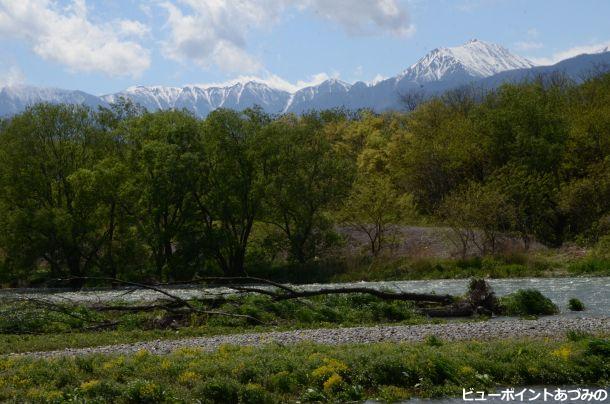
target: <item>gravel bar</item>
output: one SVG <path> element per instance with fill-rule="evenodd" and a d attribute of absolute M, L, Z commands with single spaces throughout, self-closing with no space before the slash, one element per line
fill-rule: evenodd
<path fill-rule="evenodd" d="M 483 340 L 519 337 L 548 337 L 555 338 L 564 336 L 566 331 L 573 330 L 595 333 L 610 332 L 610 317 L 604 318 L 554 318 L 533 320 L 509 319 L 481 322 L 455 322 L 443 324 L 436 324 L 362 327 L 327 329 L 313 329 L 278 332 L 255 333 L 189 338 L 173 340 L 156 340 L 133 343 L 85 348 L 70 348 L 54 351 L 12 354 L 8 356 L 24 356 L 42 358 L 65 356 L 79 356 L 93 354 L 128 354 L 143 350 L 156 354 L 166 354 L 180 348 L 193 347 L 208 351 L 212 351 L 225 344 L 244 346 L 259 346 L 271 343 L 276 343 L 284 345 L 311 342 L 321 344 L 371 343 L 380 342 L 412 342 L 421 341 L 431 335 L 446 340 Z"/>

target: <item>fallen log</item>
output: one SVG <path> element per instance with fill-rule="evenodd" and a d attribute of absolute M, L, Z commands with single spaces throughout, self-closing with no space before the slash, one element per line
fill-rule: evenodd
<path fill-rule="evenodd" d="M 314 290 L 300 290 L 285 285 L 259 278 L 249 277 L 241 277 L 223 278 L 217 277 L 215 278 L 204 278 L 199 281 L 213 281 L 211 282 L 225 281 L 227 286 L 239 291 L 251 293 L 257 293 L 267 295 L 278 301 L 334 294 L 351 294 L 356 293 L 365 294 L 369 294 L 383 300 L 397 300 L 428 303 L 452 304 L 455 300 L 455 297 L 451 295 L 444 295 L 404 292 L 392 292 L 370 288 L 360 287 L 325 288 Z M 264 289 L 248 286 L 243 286 L 243 282 L 252 283 L 260 283 L 277 288 L 279 290 Z M 242 282 L 236 286 L 234 282 Z"/>

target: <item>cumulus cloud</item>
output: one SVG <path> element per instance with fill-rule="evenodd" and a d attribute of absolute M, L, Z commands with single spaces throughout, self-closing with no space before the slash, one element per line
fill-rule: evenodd
<path fill-rule="evenodd" d="M 66 7 L 60 7 L 56 2 L 48 0 L 0 0 L 0 35 L 23 40 L 30 44 L 33 51 L 42 58 L 59 63 L 76 72 L 101 72 L 111 76 L 127 76 L 137 77 L 150 66 L 150 52 L 132 38 L 146 34 L 147 28 L 140 22 L 128 20 L 120 20 L 102 24 L 96 24 L 88 17 L 86 0 L 74 0 Z"/>
<path fill-rule="evenodd" d="M 301 9 L 310 11 L 315 15 L 339 26 L 352 35 L 369 35 L 381 32 L 388 33 L 399 36 L 408 36 L 413 34 L 415 29 L 404 6 L 396 0 L 295 0 L 296 5 Z"/>
<path fill-rule="evenodd" d="M 555 53 L 548 57 L 529 57 L 529 59 L 536 63 L 540 65 L 551 65 L 563 60 L 584 54 L 592 54 L 610 50 L 610 41 L 601 42 L 593 44 L 577 46 L 564 50 Z"/>
<path fill-rule="evenodd" d="M 406 9 L 398 0 L 172 0 L 160 3 L 167 12 L 167 20 L 166 27 L 169 31 L 169 36 L 163 43 L 163 52 L 166 57 L 186 64 L 191 63 L 204 68 L 216 66 L 227 72 L 247 74 L 258 74 L 265 69 L 256 56 L 251 55 L 247 50 L 247 37 L 252 30 L 268 28 L 278 22 L 284 13 L 291 8 L 301 12 L 309 13 L 339 27 L 351 35 L 369 35 L 379 33 L 387 33 L 399 36 L 407 36 L 413 33 L 414 29 Z"/>
<path fill-rule="evenodd" d="M 291 82 L 271 73 L 265 76 L 245 75 L 241 75 L 231 80 L 222 82 L 191 84 L 186 86 L 195 86 L 204 88 L 217 87 L 228 87 L 239 83 L 256 82 L 265 84 L 272 88 L 282 90 L 293 93 L 303 88 L 317 85 L 332 78 L 338 78 L 338 74 L 330 75 L 326 73 L 318 73 L 304 80 L 299 80 L 295 82 Z"/>

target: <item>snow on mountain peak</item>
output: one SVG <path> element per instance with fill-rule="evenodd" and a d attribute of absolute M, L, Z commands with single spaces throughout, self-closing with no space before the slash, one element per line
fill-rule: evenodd
<path fill-rule="evenodd" d="M 503 71 L 516 69 L 533 67 L 534 63 L 522 57 L 512 54 L 505 47 L 476 39 L 472 39 L 461 46 L 437 48 L 430 52 L 409 68 L 403 72 L 402 77 L 420 83 L 449 79 L 453 76 L 470 76 L 474 78 L 488 77 Z"/>

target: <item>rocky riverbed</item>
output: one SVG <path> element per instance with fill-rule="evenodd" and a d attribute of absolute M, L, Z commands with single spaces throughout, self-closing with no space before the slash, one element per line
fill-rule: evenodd
<path fill-rule="evenodd" d="M 535 320 L 510 319 L 488 322 L 460 322 L 404 326 L 385 326 L 299 330 L 280 332 L 255 333 L 192 338 L 173 340 L 156 340 L 136 343 L 62 350 L 46 352 L 36 352 L 12 355 L 44 358 L 62 356 L 76 356 L 92 354 L 128 354 L 143 350 L 156 354 L 165 354 L 180 348 L 193 347 L 208 351 L 217 349 L 220 345 L 259 346 L 270 343 L 285 344 L 294 344 L 304 342 L 310 342 L 322 344 L 370 343 L 381 342 L 417 342 L 433 335 L 441 339 L 454 341 L 463 340 L 486 340 L 500 338 L 527 337 L 538 338 L 542 337 L 561 338 L 568 331 L 572 330 L 593 333 L 610 333 L 610 317 L 597 318 L 546 318 Z"/>

